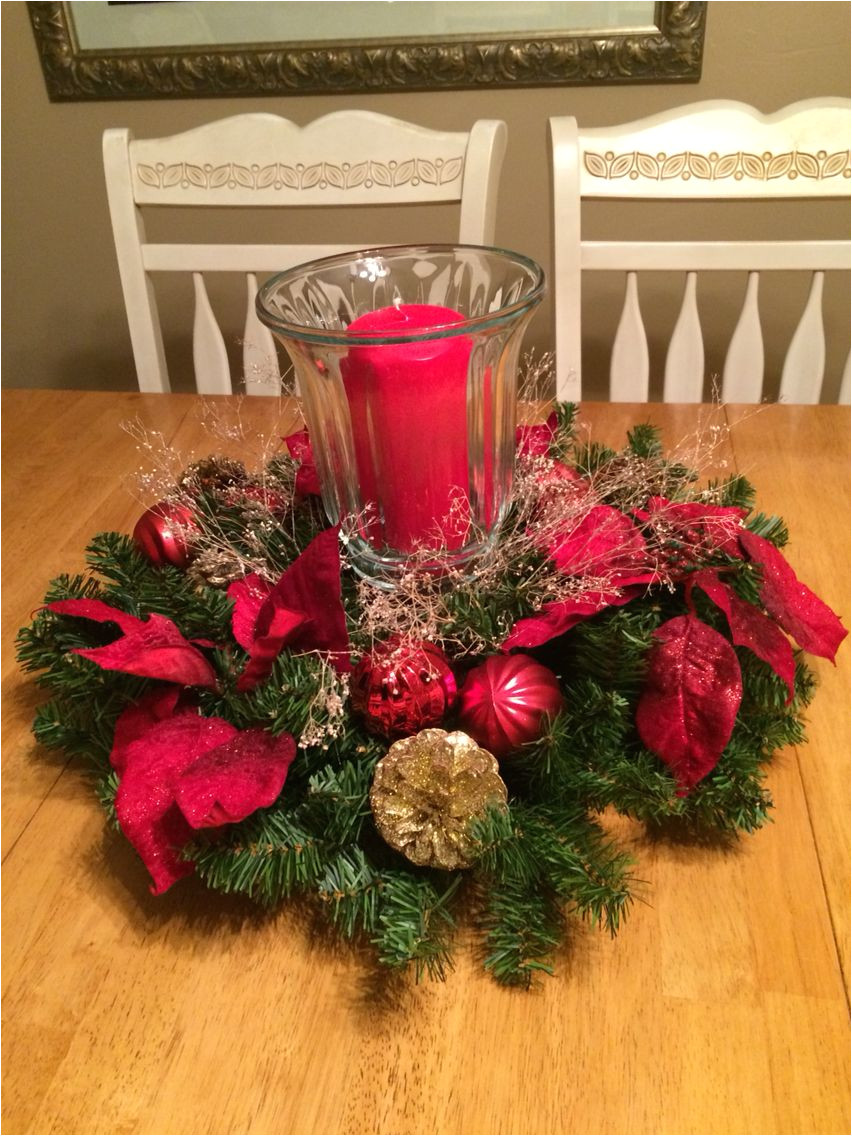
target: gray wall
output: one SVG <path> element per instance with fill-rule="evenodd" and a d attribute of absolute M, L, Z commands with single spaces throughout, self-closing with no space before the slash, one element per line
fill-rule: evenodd
<path fill-rule="evenodd" d="M 171 134 L 223 116 L 250 111 L 275 111 L 302 123 L 345 106 L 355 106 L 442 128 L 464 129 L 477 117 L 502 117 L 509 127 L 509 146 L 502 179 L 496 241 L 551 265 L 550 197 L 546 125 L 548 115 L 573 114 L 586 125 L 604 125 L 640 117 L 678 104 L 713 98 L 737 98 L 768 112 L 805 97 L 849 94 L 849 3 L 713 2 L 709 5 L 703 76 L 698 84 L 322 96 L 52 104 L 48 100 L 24 3 L 2 3 L 4 252 L 3 384 L 9 386 L 134 389 L 136 383 L 109 223 L 100 154 L 102 131 L 109 126 L 129 126 L 139 137 Z M 724 222 L 720 206 L 631 206 L 592 202 L 588 212 L 587 237 L 647 234 L 714 238 L 721 234 L 768 238 L 793 231 L 820 238 L 849 232 L 848 205 L 829 202 L 815 210 L 796 203 L 738 206 L 734 223 Z M 353 235 L 349 219 L 317 210 L 294 226 L 293 214 L 254 210 L 249 217 L 212 209 L 214 231 L 224 239 L 283 241 L 318 237 L 366 244 L 451 239 L 453 219 L 447 208 L 433 207 L 412 214 L 380 208 L 368 209 L 364 229 Z M 589 396 L 597 390 L 591 376 L 604 373 L 620 304 L 620 287 L 595 277 L 584 290 L 584 371 Z M 171 278 L 158 288 L 175 389 L 189 389 L 191 370 L 188 334 L 192 294 L 187 281 Z M 744 281 L 720 279 L 703 297 L 702 310 L 709 341 L 709 372 L 721 370 L 722 343 L 732 330 Z M 804 294 L 781 278 L 763 287 L 763 306 L 768 338 L 779 342 L 766 356 L 769 370 L 776 370 Z M 663 338 L 674 322 L 679 285 L 672 281 L 671 299 L 653 279 L 641 292 L 652 336 L 652 365 L 661 369 Z M 831 279 L 828 298 L 829 328 L 841 342 L 829 351 L 829 374 L 838 376 L 848 345 L 849 283 Z M 149 236 L 193 240 L 210 235 L 197 216 L 167 209 L 149 223 Z M 242 298 L 218 279 L 211 291 L 236 352 Z M 530 331 L 529 343 L 542 349 L 552 338 L 552 309 L 546 302 Z"/>

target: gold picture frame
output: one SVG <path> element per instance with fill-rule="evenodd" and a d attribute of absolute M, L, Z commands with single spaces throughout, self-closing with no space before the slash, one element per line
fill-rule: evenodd
<path fill-rule="evenodd" d="M 703 2 L 655 3 L 653 30 L 620 29 L 568 35 L 531 33 L 529 38 L 508 37 L 377 39 L 368 41 L 276 43 L 85 50 L 78 45 L 70 4 L 60 2 L 34 2 L 27 5 L 51 101 L 70 101 L 349 93 L 642 83 L 697 82 L 701 75 L 707 4 Z"/>

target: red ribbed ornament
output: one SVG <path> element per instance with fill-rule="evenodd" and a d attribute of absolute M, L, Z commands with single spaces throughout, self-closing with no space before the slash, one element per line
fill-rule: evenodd
<path fill-rule="evenodd" d="M 412 642 L 394 637 L 377 647 L 373 653 L 361 659 L 352 675 L 350 691 L 353 708 L 362 715 L 369 732 L 391 738 L 411 735 L 425 728 L 439 725 L 457 700 L 457 686 L 450 664 L 441 649 L 429 642 Z"/>
<path fill-rule="evenodd" d="M 149 508 L 139 519 L 133 531 L 133 538 L 136 545 L 149 561 L 159 568 L 168 565 L 183 569 L 188 564 L 190 556 L 187 535 L 198 527 L 191 509 L 164 501 Z"/>
<path fill-rule="evenodd" d="M 554 717 L 563 706 L 563 698 L 557 678 L 550 670 L 524 654 L 492 656 L 469 673 L 460 690 L 459 725 L 483 747 L 499 758 L 507 756 L 524 744 L 540 738 L 545 717 Z"/>

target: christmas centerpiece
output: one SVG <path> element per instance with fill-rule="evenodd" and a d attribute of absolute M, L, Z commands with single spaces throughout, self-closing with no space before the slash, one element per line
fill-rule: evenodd
<path fill-rule="evenodd" d="M 454 400 L 457 368 L 478 370 L 479 395 L 458 408 L 466 429 L 442 423 L 443 449 L 434 459 L 421 444 L 404 486 L 385 487 L 402 439 L 397 365 L 412 343 L 398 335 L 389 364 L 371 338 L 330 355 L 316 350 L 298 375 L 312 431 L 291 435 L 256 469 L 216 455 L 188 465 L 128 534 L 101 533 L 88 546 L 88 573 L 53 580 L 43 606 L 19 636 L 19 657 L 51 694 L 33 725 L 40 742 L 86 758 L 106 812 L 137 851 L 157 895 L 195 874 L 212 890 L 238 892 L 267 905 L 300 898 L 317 903 L 341 935 L 371 940 L 381 965 L 442 977 L 452 958 L 452 927 L 462 913 L 482 931 L 486 969 L 500 982 L 525 983 L 550 965 L 569 915 L 616 931 L 631 901 L 631 862 L 606 831 L 604 814 L 611 809 L 651 825 L 674 822 L 691 831 L 751 832 L 765 822 L 771 805 L 763 774 L 775 750 L 803 739 L 802 714 L 814 687 L 803 652 L 833 658 L 846 633 L 838 619 L 793 573 L 781 550 L 787 538 L 782 520 L 756 512 L 753 490 L 740 475 L 702 485 L 695 470 L 665 455 L 652 426 L 634 426 L 617 452 L 583 438 L 572 405 L 559 404 L 544 423 L 512 429 L 514 472 L 505 452 L 505 415 L 514 423 L 514 360 L 499 305 L 523 307 L 525 294 L 506 271 L 485 307 L 503 343 L 477 343 L 474 329 L 440 314 L 441 367 Z M 454 267 L 458 299 L 469 282 L 482 295 L 495 284 L 480 261 Z M 381 410 L 364 387 L 369 373 L 395 391 Z M 432 348 L 414 338 L 420 368 Z"/>

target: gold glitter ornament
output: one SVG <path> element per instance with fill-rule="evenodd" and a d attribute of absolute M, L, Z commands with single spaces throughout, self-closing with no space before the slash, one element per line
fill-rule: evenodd
<path fill-rule="evenodd" d="M 490 806 L 506 807 L 507 789 L 499 774 L 497 760 L 462 731 L 449 732 L 432 727 L 394 743 L 377 765 L 370 793 L 370 801 L 377 828 L 388 844 L 419 866 L 449 870 L 470 867 L 476 859 L 476 847 L 469 835 L 470 823 Z"/>

